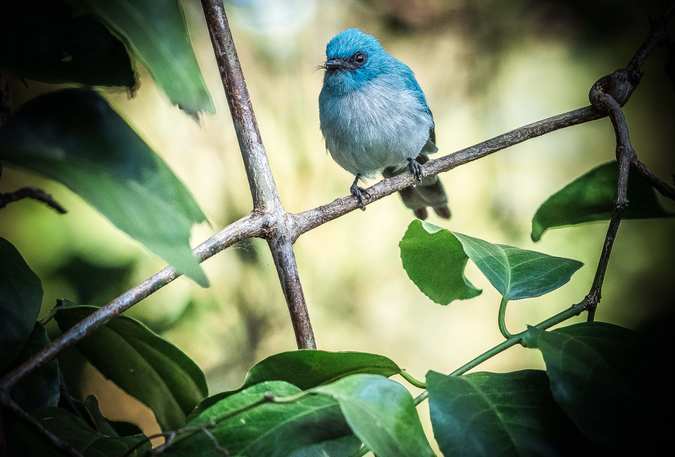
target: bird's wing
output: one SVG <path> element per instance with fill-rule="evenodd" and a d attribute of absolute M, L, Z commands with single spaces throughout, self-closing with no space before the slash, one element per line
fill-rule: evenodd
<path fill-rule="evenodd" d="M 420 103 L 431 118 L 433 123 L 433 114 L 427 103 L 424 93 L 416 79 L 412 70 L 405 64 L 399 61 L 401 66 L 400 69 L 406 89 L 412 91 Z M 434 153 L 438 151 L 436 143 L 435 125 L 432 125 L 429 131 L 429 137 L 421 152 L 430 153 Z"/>

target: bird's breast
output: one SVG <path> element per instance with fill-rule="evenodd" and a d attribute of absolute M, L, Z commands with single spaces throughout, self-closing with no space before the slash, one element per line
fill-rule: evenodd
<path fill-rule="evenodd" d="M 320 96 L 320 114 L 321 128 L 329 151 L 338 164 L 353 174 L 372 175 L 387 167 L 400 165 L 410 158 L 415 158 L 427 142 L 433 122 L 430 114 L 411 90 L 399 87 L 384 80 L 375 80 L 354 91 L 339 95 L 332 94 L 324 88 Z"/>

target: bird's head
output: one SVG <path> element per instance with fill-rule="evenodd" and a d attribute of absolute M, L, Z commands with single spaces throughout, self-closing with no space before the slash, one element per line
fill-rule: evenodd
<path fill-rule="evenodd" d="M 324 87 L 341 92 L 347 92 L 361 88 L 373 79 L 387 71 L 390 58 L 376 38 L 357 29 L 351 28 L 340 33 L 330 40 L 326 48 L 326 62 L 320 67 L 325 69 Z"/>

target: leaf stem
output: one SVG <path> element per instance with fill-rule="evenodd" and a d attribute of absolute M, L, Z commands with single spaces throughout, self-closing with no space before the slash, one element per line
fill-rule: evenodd
<path fill-rule="evenodd" d="M 512 335 L 502 342 L 494 346 L 455 370 L 448 375 L 450 376 L 458 376 L 463 374 L 474 368 L 489 359 L 517 344 L 521 344 L 528 330 Z M 580 302 L 562 311 L 534 326 L 539 329 L 544 330 L 567 320 L 580 314 L 584 311 L 588 310 L 590 301 L 588 297 Z M 428 398 L 428 391 L 424 391 L 414 399 L 415 405 L 419 404 Z"/>
<path fill-rule="evenodd" d="M 513 336 L 508 329 L 505 321 L 505 317 L 507 305 L 509 301 L 503 296 L 502 297 L 500 303 L 498 317 L 498 323 L 499 329 L 503 336 L 507 339 L 511 338 Z"/>
<path fill-rule="evenodd" d="M 399 374 L 408 382 L 412 385 L 419 388 L 426 389 L 426 383 L 423 381 L 419 380 L 411 375 L 407 370 L 403 369 L 402 369 Z"/>

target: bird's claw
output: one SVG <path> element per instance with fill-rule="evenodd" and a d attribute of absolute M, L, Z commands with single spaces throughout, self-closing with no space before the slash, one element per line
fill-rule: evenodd
<path fill-rule="evenodd" d="M 358 186 L 355 181 L 350 188 L 351 195 L 357 199 L 359 206 L 365 212 L 365 201 L 370 199 L 370 194 L 364 189 Z"/>
<path fill-rule="evenodd" d="M 414 178 L 417 183 L 421 183 L 424 176 L 423 169 L 422 165 L 414 159 L 408 158 L 408 169 Z"/>

